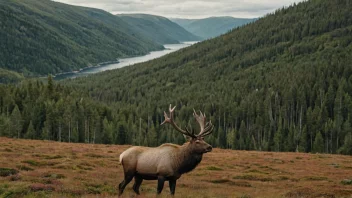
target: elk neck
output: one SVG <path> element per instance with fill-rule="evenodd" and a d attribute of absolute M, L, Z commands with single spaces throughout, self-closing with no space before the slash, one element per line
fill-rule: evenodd
<path fill-rule="evenodd" d="M 177 170 L 179 174 L 183 174 L 191 171 L 201 162 L 203 154 L 195 153 L 192 148 L 192 145 L 188 142 L 183 145 L 180 148 L 178 155 L 179 162 L 178 163 Z"/>

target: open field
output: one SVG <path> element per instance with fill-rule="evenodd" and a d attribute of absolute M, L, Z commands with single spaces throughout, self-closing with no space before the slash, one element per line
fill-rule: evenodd
<path fill-rule="evenodd" d="M 194 171 L 182 176 L 178 181 L 176 189 L 176 197 L 320 197 L 352 197 L 352 156 L 317 154 L 261 152 L 214 149 L 211 153 L 205 154 L 202 162 Z M 81 144 L 60 143 L 51 141 L 23 140 L 0 138 L 0 197 L 117 197 L 117 185 L 122 181 L 123 175 L 122 167 L 118 161 L 119 154 L 130 146 Z M 155 197 L 156 189 L 156 181 L 143 181 L 140 197 Z M 127 187 L 122 197 L 136 197 L 132 191 L 132 181 Z M 168 197 L 169 191 L 167 181 L 161 197 Z"/>

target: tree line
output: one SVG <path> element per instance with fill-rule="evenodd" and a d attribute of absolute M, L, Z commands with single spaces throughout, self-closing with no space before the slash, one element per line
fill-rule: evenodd
<path fill-rule="evenodd" d="M 143 118 L 136 115 L 132 119 L 128 113 L 93 100 L 86 94 L 77 90 L 64 87 L 59 84 L 54 83 L 50 75 L 46 84 L 39 80 L 27 80 L 15 85 L 0 85 L 0 136 L 16 138 L 37 139 L 41 139 L 65 142 L 104 143 L 105 144 L 132 144 L 156 146 L 164 142 L 173 142 L 182 143 L 183 137 L 176 133 L 171 132 L 173 129 L 166 129 L 168 132 L 158 137 L 157 131 L 161 127 L 157 124 L 152 122 L 152 119 Z"/>

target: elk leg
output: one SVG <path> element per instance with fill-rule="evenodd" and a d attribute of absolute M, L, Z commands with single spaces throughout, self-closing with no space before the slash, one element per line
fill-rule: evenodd
<path fill-rule="evenodd" d="M 169 184 L 171 196 L 172 195 L 176 194 L 175 193 L 176 184 L 176 180 L 169 180 Z"/>
<path fill-rule="evenodd" d="M 141 184 L 143 180 L 141 177 L 137 176 L 135 176 L 135 182 L 133 186 L 133 189 L 138 196 L 140 194 L 139 189 Z"/>
<path fill-rule="evenodd" d="M 161 176 L 159 176 L 158 179 L 157 194 L 160 194 L 162 191 L 164 186 L 165 178 Z"/>
<path fill-rule="evenodd" d="M 125 177 L 123 181 L 119 184 L 119 196 L 122 194 L 127 184 L 133 179 L 133 174 L 132 176 L 128 175 L 125 175 Z"/>

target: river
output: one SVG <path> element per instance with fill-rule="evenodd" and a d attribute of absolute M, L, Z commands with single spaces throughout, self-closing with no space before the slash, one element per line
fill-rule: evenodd
<path fill-rule="evenodd" d="M 75 72 L 71 72 L 67 73 L 59 74 L 54 77 L 55 80 L 60 80 L 68 78 L 74 78 L 88 75 L 105 71 L 110 70 L 121 68 L 127 66 L 133 65 L 139 63 L 144 62 L 157 58 L 161 57 L 172 52 L 174 52 L 178 50 L 192 45 L 198 42 L 198 41 L 190 42 L 185 42 L 178 44 L 165 44 L 164 47 L 166 49 L 159 51 L 153 51 L 146 55 L 142 56 L 127 58 L 119 59 L 118 61 L 120 62 L 96 67 L 85 68 L 79 71 Z"/>

